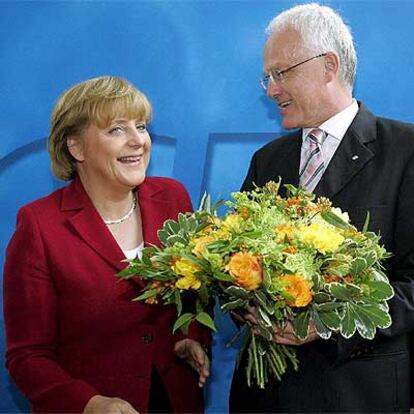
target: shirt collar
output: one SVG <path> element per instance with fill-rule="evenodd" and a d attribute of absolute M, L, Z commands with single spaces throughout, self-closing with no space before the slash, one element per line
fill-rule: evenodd
<path fill-rule="evenodd" d="M 319 128 L 326 132 L 329 136 L 339 141 L 341 141 L 345 134 L 355 117 L 359 109 L 357 101 L 353 99 L 351 104 L 346 108 L 340 112 L 336 114 L 320 125 Z M 313 128 L 303 128 L 302 133 L 302 140 L 304 141 L 308 134 Z"/>

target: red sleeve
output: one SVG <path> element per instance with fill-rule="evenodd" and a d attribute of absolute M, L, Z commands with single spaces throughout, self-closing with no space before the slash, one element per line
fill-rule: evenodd
<path fill-rule="evenodd" d="M 16 230 L 7 248 L 4 274 L 3 297 L 6 334 L 6 365 L 13 379 L 32 404 L 35 411 L 42 412 L 81 412 L 90 398 L 98 393 L 95 389 L 84 382 L 71 377 L 57 362 L 56 349 L 57 326 L 56 313 L 57 294 L 53 281 L 53 277 L 48 270 L 47 253 L 41 239 L 41 229 L 31 208 L 25 207 L 18 214 Z"/>

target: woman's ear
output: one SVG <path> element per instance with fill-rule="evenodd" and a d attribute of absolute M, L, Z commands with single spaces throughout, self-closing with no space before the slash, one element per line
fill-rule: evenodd
<path fill-rule="evenodd" d="M 331 81 L 335 79 L 338 76 L 339 72 L 340 63 L 339 58 L 336 54 L 332 52 L 328 52 L 325 57 L 325 73 L 326 79 L 327 81 Z"/>
<path fill-rule="evenodd" d="M 83 147 L 81 137 L 77 136 L 69 136 L 67 139 L 67 147 L 70 153 L 75 160 L 79 162 L 83 162 L 84 160 Z"/>

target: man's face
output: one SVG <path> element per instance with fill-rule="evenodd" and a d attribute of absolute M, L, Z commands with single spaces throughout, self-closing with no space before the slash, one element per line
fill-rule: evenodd
<path fill-rule="evenodd" d="M 329 104 L 327 99 L 325 71 L 324 69 L 325 59 L 323 56 L 305 63 L 285 73 L 282 80 L 270 81 L 267 90 L 267 95 L 277 102 L 285 129 L 311 127 L 316 127 L 329 118 Z M 264 72 L 268 74 L 272 70 L 282 71 L 317 54 L 303 47 L 300 37 L 293 29 L 288 28 L 270 36 L 265 46 L 263 60 Z"/>

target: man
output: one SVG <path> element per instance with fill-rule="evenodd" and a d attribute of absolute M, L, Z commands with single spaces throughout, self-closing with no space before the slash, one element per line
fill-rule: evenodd
<path fill-rule="evenodd" d="M 339 336 L 329 340 L 319 339 L 311 321 L 308 339 L 300 341 L 294 335 L 290 325 L 282 332 L 274 332 L 275 342 L 296 346 L 300 363 L 298 373 L 291 369 L 284 375 L 280 383 L 270 382 L 264 390 L 247 387 L 243 364 L 235 372 L 230 399 L 230 412 L 359 412 L 409 412 L 410 371 L 409 336 L 414 327 L 414 150 L 414 126 L 376 117 L 361 103 L 353 99 L 352 91 L 357 61 L 351 33 L 339 15 L 330 8 L 313 3 L 295 7 L 282 13 L 272 20 L 267 30 L 269 36 L 264 49 L 264 71 L 266 75 L 262 81 L 268 96 L 276 101 L 286 129 L 301 129 L 266 145 L 254 154 L 242 190 L 249 190 L 281 177 L 282 183 L 301 184 L 318 195 L 330 198 L 334 205 L 348 212 L 354 225 L 361 229 L 368 210 L 370 214 L 370 229 L 381 233 L 383 245 L 394 254 L 385 267 L 395 291 L 395 296 L 390 303 L 392 326 L 379 332 L 373 341 L 363 340 L 358 334 L 347 341 Z M 254 314 L 247 314 L 246 319 L 254 323 Z"/>

